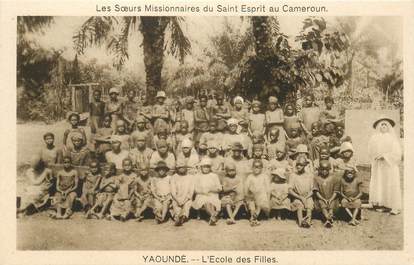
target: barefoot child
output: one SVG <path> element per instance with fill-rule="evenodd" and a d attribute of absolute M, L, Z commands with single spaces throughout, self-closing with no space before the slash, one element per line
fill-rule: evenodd
<path fill-rule="evenodd" d="M 362 180 L 356 176 L 356 169 L 353 167 L 347 167 L 345 170 L 340 182 L 340 193 L 342 197 L 341 206 L 345 208 L 346 211 L 352 219 L 349 222 L 350 225 L 357 225 L 360 223 L 357 219 L 357 217 L 361 207 L 361 202 L 360 198 L 362 195 L 360 188 L 362 184 Z"/>
<path fill-rule="evenodd" d="M 234 163 L 230 163 L 226 165 L 225 172 L 225 176 L 221 180 L 223 188 L 221 202 L 222 206 L 226 211 L 228 216 L 227 223 L 228 225 L 235 224 L 235 217 L 239 211 L 240 208 L 243 204 L 243 181 L 237 174 L 236 167 Z"/>
<path fill-rule="evenodd" d="M 166 221 L 167 214 L 171 205 L 171 186 L 170 182 L 171 180 L 171 176 L 167 174 L 170 169 L 165 162 L 161 160 L 157 164 L 155 168 L 155 176 L 151 180 L 151 186 L 150 184 L 152 194 L 154 198 L 154 211 L 156 223 L 160 224 Z"/>
<path fill-rule="evenodd" d="M 150 187 L 151 183 L 151 179 L 149 173 L 149 168 L 148 164 L 140 164 L 139 171 L 139 175 L 136 182 L 137 182 L 136 189 L 134 192 L 135 202 L 135 216 L 137 219 L 137 221 L 142 221 L 143 217 L 143 213 L 148 207 L 152 208 L 153 198 Z"/>
<path fill-rule="evenodd" d="M 315 178 L 314 187 L 316 193 L 317 201 L 316 199 L 317 205 L 321 210 L 325 220 L 324 225 L 325 227 L 330 228 L 333 226 L 333 211 L 337 208 L 338 204 L 337 198 L 339 191 L 339 180 L 337 176 L 331 172 L 331 166 L 328 160 L 321 160 L 319 167 L 318 174 Z"/>
<path fill-rule="evenodd" d="M 71 216 L 73 203 L 76 197 L 76 191 L 78 184 L 78 173 L 72 166 L 70 157 L 63 157 L 63 169 L 58 172 L 56 178 L 57 178 L 56 187 L 57 191 L 54 196 L 54 207 L 56 208 L 56 212 L 55 219 L 67 219 Z"/>
<path fill-rule="evenodd" d="M 192 207 L 197 210 L 203 209 L 210 217 L 209 221 L 209 225 L 215 225 L 218 220 L 217 214 L 218 215 L 221 205 L 219 197 L 219 193 L 222 189 L 221 183 L 217 174 L 211 172 L 211 162 L 209 158 L 203 158 L 200 163 L 201 171 L 198 175 L 195 176 L 195 199 L 193 202 Z"/>
<path fill-rule="evenodd" d="M 289 190 L 289 186 L 286 180 L 286 170 L 283 168 L 279 168 L 271 171 L 271 183 L 269 188 L 270 198 L 270 206 L 271 210 L 276 210 L 276 218 L 279 220 L 286 217 L 286 211 L 290 211 L 290 199 L 288 198 Z"/>
<path fill-rule="evenodd" d="M 96 192 L 98 188 L 102 176 L 100 172 L 99 165 L 98 161 L 94 160 L 92 160 L 89 164 L 89 169 L 85 174 L 83 181 L 82 194 L 80 199 L 84 210 L 86 214 L 89 210 L 95 203 Z"/>
<path fill-rule="evenodd" d="M 193 175 L 188 175 L 187 170 L 188 166 L 186 164 L 184 160 L 177 160 L 176 167 L 177 173 L 171 176 L 171 189 L 172 201 L 173 215 L 175 222 L 175 226 L 180 226 L 189 219 L 189 215 L 190 210 L 192 203 L 192 199 L 194 192 L 194 179 Z"/>
<path fill-rule="evenodd" d="M 97 89 L 93 91 L 93 100 L 89 105 L 89 109 L 90 123 L 91 133 L 94 134 L 96 133 L 98 128 L 102 127 L 102 120 L 104 115 L 105 109 L 105 104 L 101 99 L 101 90 Z"/>
<path fill-rule="evenodd" d="M 86 218 L 91 218 L 92 215 L 97 217 L 99 219 L 103 218 L 107 212 L 117 189 L 115 181 L 116 167 L 114 163 L 108 163 L 103 166 L 102 172 L 103 176 L 100 182 L 98 188 L 96 197 L 96 201 L 93 207 L 89 211 Z"/>
<path fill-rule="evenodd" d="M 293 211 L 297 210 L 297 217 L 299 226 L 307 228 L 311 226 L 312 215 L 312 211 L 314 207 L 314 203 L 312 198 L 313 192 L 313 182 L 314 184 L 313 175 L 309 172 L 304 171 L 306 166 L 307 166 L 308 162 L 306 158 L 301 155 L 296 162 L 295 168 L 297 170 L 291 175 L 290 180 L 289 194 L 294 197 L 294 199 L 291 206 Z M 306 211 L 306 215 L 307 216 L 303 217 L 303 211 Z"/>
<path fill-rule="evenodd" d="M 255 160 L 252 165 L 252 169 L 253 173 L 248 176 L 245 182 L 244 192 L 245 196 L 246 203 L 251 216 L 250 219 L 250 225 L 255 226 L 260 225 L 257 219 L 262 210 L 268 217 L 269 211 L 269 195 L 268 191 L 269 185 L 269 177 L 262 173 L 263 169 L 263 164 L 261 160 Z"/>
<path fill-rule="evenodd" d="M 125 158 L 122 163 L 123 167 L 123 173 L 116 177 L 117 192 L 114 197 L 110 209 L 110 213 L 109 220 L 115 219 L 119 219 L 121 221 L 126 221 L 128 217 L 132 212 L 132 203 L 131 203 L 137 177 L 135 173 L 132 170 L 132 160 L 129 158 Z"/>

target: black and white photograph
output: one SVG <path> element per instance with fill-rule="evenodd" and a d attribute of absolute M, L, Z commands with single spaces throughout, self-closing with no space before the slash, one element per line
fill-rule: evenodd
<path fill-rule="evenodd" d="M 404 250 L 404 107 L 403 38 L 404 20 L 402 16 L 16 16 L 16 100 L 16 132 L 16 250 L 158 250 L 243 251 Z"/>

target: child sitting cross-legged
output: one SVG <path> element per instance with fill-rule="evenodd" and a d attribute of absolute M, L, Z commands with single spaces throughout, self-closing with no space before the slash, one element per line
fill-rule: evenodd
<path fill-rule="evenodd" d="M 228 163 L 225 168 L 225 176 L 221 180 L 223 188 L 221 200 L 222 207 L 227 211 L 228 218 L 226 223 L 230 225 L 236 223 L 235 218 L 240 208 L 243 204 L 243 181 L 241 177 L 237 175 L 236 167 L 234 163 Z"/>
<path fill-rule="evenodd" d="M 142 221 L 144 211 L 148 208 L 153 208 L 153 197 L 151 193 L 151 189 L 150 187 L 151 183 L 151 179 L 149 173 L 149 169 L 148 164 L 139 164 L 139 175 L 136 181 L 137 183 L 135 187 L 134 196 L 135 216 L 138 222 Z"/>
<path fill-rule="evenodd" d="M 342 198 L 341 202 L 341 206 L 345 208 L 346 212 L 348 213 L 351 218 L 348 224 L 355 226 L 361 222 L 356 219 L 361 208 L 361 202 L 360 198 L 362 195 L 360 188 L 362 184 L 362 180 L 356 175 L 356 171 L 357 172 L 355 167 L 346 167 L 340 182 L 340 193 Z"/>
<path fill-rule="evenodd" d="M 167 174 L 170 169 L 167 165 L 166 162 L 161 160 L 157 164 L 155 168 L 155 176 L 151 180 L 151 186 L 150 184 L 152 194 L 154 198 L 154 212 L 156 223 L 159 224 L 165 222 L 167 217 L 168 212 L 171 205 L 171 186 L 170 184 L 171 176 Z"/>

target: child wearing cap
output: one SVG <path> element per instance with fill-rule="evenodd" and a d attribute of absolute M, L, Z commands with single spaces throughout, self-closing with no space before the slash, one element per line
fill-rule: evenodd
<path fill-rule="evenodd" d="M 292 163 L 293 168 L 295 168 L 295 165 L 298 157 L 303 157 L 306 159 L 307 163 L 306 168 L 305 166 L 305 171 L 312 173 L 314 172 L 314 168 L 312 160 L 310 160 L 309 155 L 308 147 L 307 146 L 303 144 L 299 144 L 296 149 L 296 151 L 293 155 L 292 158 L 294 159 Z"/>
<path fill-rule="evenodd" d="M 81 135 L 83 141 L 82 142 L 86 147 L 87 141 L 86 134 L 84 130 L 84 129 L 79 127 L 80 117 L 79 113 L 74 112 L 70 112 L 68 116 L 68 120 L 70 125 L 70 128 L 66 129 L 63 136 L 63 140 L 64 150 L 70 149 L 73 148 L 73 144 L 70 140 L 72 139 L 73 134 L 80 135 Z"/>
<path fill-rule="evenodd" d="M 351 142 L 343 142 L 341 145 L 339 153 L 339 158 L 336 159 L 336 164 L 335 164 L 337 168 L 343 170 L 348 167 L 356 167 L 356 161 L 354 157 L 353 156 L 354 150 Z"/>
<path fill-rule="evenodd" d="M 314 179 L 314 188 L 316 195 L 317 200 L 316 200 L 318 208 L 321 209 L 323 215 L 325 220 L 324 226 L 330 229 L 333 225 L 334 210 L 338 207 L 338 194 L 340 191 L 340 184 L 338 176 L 331 171 L 331 166 L 328 160 L 321 160 L 319 165 L 318 174 Z"/>
<path fill-rule="evenodd" d="M 256 132 L 261 133 L 259 134 L 265 135 L 265 125 L 266 121 L 265 114 L 261 113 L 260 114 L 261 107 L 261 103 L 257 100 L 253 100 L 252 105 L 251 113 L 249 115 L 249 124 L 248 131 L 249 129 L 249 134 L 252 135 Z"/>
<path fill-rule="evenodd" d="M 164 161 L 169 169 L 170 170 L 169 174 L 172 174 L 175 169 L 176 158 L 175 158 L 174 154 L 169 151 L 169 148 L 167 143 L 166 140 L 160 139 L 162 140 L 157 141 L 157 150 L 152 153 L 150 160 L 150 167 L 151 169 L 155 169 L 159 161 Z"/>
<path fill-rule="evenodd" d="M 286 211 L 290 211 L 291 205 L 290 207 L 289 190 L 289 186 L 287 182 L 286 170 L 283 168 L 278 168 L 271 171 L 271 182 L 269 187 L 270 201 L 270 209 L 275 211 L 275 217 L 279 220 L 286 217 Z"/>
<path fill-rule="evenodd" d="M 221 178 L 221 182 L 223 189 L 221 196 L 221 202 L 222 206 L 226 211 L 228 218 L 226 223 L 230 225 L 236 223 L 235 218 L 240 208 L 243 204 L 244 195 L 243 180 L 237 174 L 236 166 L 232 163 L 226 165 L 224 177 Z"/>
<path fill-rule="evenodd" d="M 217 217 L 221 207 L 221 203 L 219 197 L 219 193 L 222 189 L 221 183 L 217 174 L 211 172 L 211 162 L 209 158 L 203 158 L 200 163 L 201 168 L 200 173 L 196 175 L 194 180 L 195 184 L 195 198 L 193 202 L 192 207 L 196 210 L 204 210 L 210 217 L 209 221 L 209 225 L 215 225 L 219 218 Z"/>
<path fill-rule="evenodd" d="M 118 219 L 121 221 L 125 221 L 132 212 L 132 203 L 134 191 L 136 190 L 135 185 L 136 185 L 137 175 L 133 171 L 133 166 L 131 158 L 125 158 L 122 162 L 123 169 L 123 173 L 117 176 L 115 180 L 115 183 L 117 187 L 117 191 L 113 198 L 113 200 L 110 209 L 110 214 L 108 218 L 109 220 Z"/>
<path fill-rule="evenodd" d="M 89 168 L 85 173 L 84 177 L 82 178 L 83 182 L 82 189 L 82 194 L 80 198 L 83 208 L 86 214 L 95 203 L 96 192 L 100 183 L 102 176 L 100 172 L 99 163 L 97 160 L 91 160 L 89 164 Z"/>
<path fill-rule="evenodd" d="M 142 221 L 144 212 L 148 207 L 153 208 L 153 197 L 151 193 L 151 178 L 149 172 L 149 165 L 145 164 L 139 164 L 139 175 L 136 181 L 136 188 L 133 194 L 134 199 L 133 202 L 135 210 L 134 214 L 137 220 L 138 221 Z"/>
<path fill-rule="evenodd" d="M 362 183 L 362 179 L 356 175 L 356 169 L 353 167 L 346 167 L 344 171 L 343 175 L 340 181 L 340 194 L 342 198 L 341 205 L 346 211 L 351 218 L 348 224 L 355 226 L 361 222 L 357 218 L 359 212 L 361 208 L 361 201 L 360 199 L 362 195 L 361 188 Z"/>
<path fill-rule="evenodd" d="M 102 122 L 105 112 L 105 104 L 101 99 L 101 90 L 97 89 L 93 91 L 93 100 L 89 105 L 89 115 L 90 123 L 91 133 L 94 134 L 96 133 L 98 128 L 102 127 Z"/>
<path fill-rule="evenodd" d="M 129 156 L 132 160 L 134 166 L 138 168 L 143 165 L 147 166 L 148 168 L 150 161 L 151 156 L 153 152 L 152 148 L 148 148 L 146 144 L 147 142 L 144 134 L 138 134 L 134 136 L 133 141 L 133 145 L 131 146 L 135 146 L 129 151 Z"/>
<path fill-rule="evenodd" d="M 48 132 L 43 135 L 43 139 L 45 144 L 42 147 L 39 152 L 39 159 L 49 165 L 56 164 L 61 156 L 61 150 L 60 150 L 55 146 L 54 141 L 55 137 L 53 133 L 49 132 Z"/>
<path fill-rule="evenodd" d="M 271 129 L 274 128 L 278 128 L 280 133 L 279 136 L 279 140 L 283 142 L 285 142 L 286 138 L 286 133 L 283 127 L 284 120 L 284 116 L 283 111 L 279 106 L 277 97 L 273 96 L 270 96 L 268 100 L 268 109 L 265 114 L 266 130 L 266 134 L 268 134 Z"/>
<path fill-rule="evenodd" d="M 72 147 L 68 148 L 67 149 L 63 151 L 63 156 L 65 156 L 70 157 L 72 165 L 77 166 L 87 166 L 91 157 L 90 151 L 84 144 L 84 138 L 82 134 L 78 132 L 77 133 L 73 133 L 71 136 Z M 64 161 L 59 161 L 60 164 Z"/>
<path fill-rule="evenodd" d="M 165 222 L 171 203 L 172 198 L 171 195 L 171 176 L 167 174 L 169 170 L 169 168 L 166 162 L 161 160 L 157 164 L 155 167 L 155 176 L 151 180 L 150 189 L 151 187 L 151 193 L 154 199 L 154 209 L 153 207 L 156 223 L 159 224 Z"/>
<path fill-rule="evenodd" d="M 190 175 L 191 174 L 195 174 L 196 172 L 196 168 L 200 160 L 199 156 L 195 149 L 193 147 L 193 143 L 192 141 L 188 139 L 184 139 L 181 146 L 181 152 L 177 153 L 176 158 L 178 159 L 176 160 L 181 160 L 185 163 L 189 170 Z"/>
<path fill-rule="evenodd" d="M 211 171 L 216 174 L 220 176 L 223 174 L 224 168 L 224 160 L 223 156 L 219 155 L 219 145 L 216 141 L 212 140 L 207 143 L 207 156 L 211 161 Z"/>
<path fill-rule="evenodd" d="M 302 227 L 309 228 L 312 223 L 312 211 L 314 207 L 314 202 L 312 198 L 313 194 L 314 182 L 313 174 L 309 172 L 305 171 L 305 167 L 307 166 L 308 162 L 306 158 L 300 155 L 297 160 L 295 165 L 296 169 L 291 175 L 289 179 L 289 193 L 294 199 L 291 205 L 291 209 L 297 212 L 298 225 Z M 303 211 L 306 211 L 306 215 L 303 218 Z"/>
<path fill-rule="evenodd" d="M 115 164 L 117 172 L 121 172 L 123 168 L 122 163 L 124 159 L 129 157 L 129 153 L 128 151 L 121 148 L 121 140 L 118 135 L 113 135 L 111 138 L 111 151 L 106 152 L 105 155 L 106 162 Z"/>
<path fill-rule="evenodd" d="M 110 138 L 111 136 L 114 132 L 113 128 L 111 126 L 112 122 L 112 118 L 110 114 L 105 114 L 103 118 L 102 127 L 97 129 L 96 133 L 93 139 L 94 143 L 94 147 L 96 154 L 96 155 L 100 162 L 104 162 L 105 158 L 105 153 L 111 150 Z"/>
<path fill-rule="evenodd" d="M 123 112 L 123 103 L 118 97 L 119 93 L 119 89 L 115 87 L 113 87 L 109 90 L 109 94 L 110 98 L 109 101 L 106 102 L 105 107 L 105 114 L 110 114 L 112 119 L 112 123 L 111 126 L 115 132 L 116 130 L 116 123 L 118 119 L 122 118 Z"/>
<path fill-rule="evenodd" d="M 230 163 L 234 163 L 236 167 L 238 174 L 243 180 L 244 181 L 251 172 L 251 162 L 250 162 L 244 157 L 242 153 L 243 151 L 243 146 L 238 142 L 237 142 L 232 145 L 231 151 L 231 155 L 224 158 L 224 167 Z"/>
<path fill-rule="evenodd" d="M 96 194 L 96 199 L 95 203 L 91 209 L 87 212 L 87 218 L 94 216 L 99 219 L 102 219 L 108 211 L 111 204 L 114 196 L 117 190 L 116 181 L 116 167 L 114 163 L 108 163 L 103 166 L 102 171 L 103 176 L 99 184 Z"/>
<path fill-rule="evenodd" d="M 252 167 L 252 173 L 246 179 L 244 186 L 244 192 L 246 204 L 248 209 L 250 213 L 250 226 L 256 226 L 261 224 L 258 221 L 258 217 L 261 212 L 264 212 L 267 217 L 270 211 L 269 204 L 269 176 L 263 173 L 263 164 L 261 160 L 254 160 Z"/>
<path fill-rule="evenodd" d="M 56 192 L 53 199 L 53 205 L 56 210 L 56 215 L 52 215 L 57 219 L 66 219 L 70 217 L 72 213 L 72 209 L 73 203 L 77 195 L 75 191 L 77 189 L 79 180 L 78 173 L 73 167 L 71 163 L 71 158 L 67 156 L 63 156 L 63 169 L 57 172 L 56 177 Z"/>
<path fill-rule="evenodd" d="M 166 95 L 164 91 L 158 91 L 156 97 L 156 102 L 153 107 L 152 109 L 152 113 L 151 117 L 153 121 L 154 125 L 154 132 L 157 133 L 162 129 L 167 129 L 168 132 L 171 128 L 171 115 L 170 111 L 168 107 L 165 103 Z"/>
<path fill-rule="evenodd" d="M 171 191 L 172 199 L 173 217 L 175 221 L 175 225 L 179 226 L 188 220 L 194 192 L 194 176 L 187 173 L 187 166 L 184 160 L 177 160 L 176 168 L 177 172 L 171 178 Z"/>

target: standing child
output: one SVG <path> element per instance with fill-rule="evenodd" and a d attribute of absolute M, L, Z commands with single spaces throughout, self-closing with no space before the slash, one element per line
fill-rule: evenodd
<path fill-rule="evenodd" d="M 301 155 L 296 162 L 296 172 L 292 173 L 290 177 L 289 194 L 294 197 L 294 199 L 291 205 L 293 211 L 297 211 L 297 217 L 299 226 L 306 228 L 309 228 L 312 224 L 312 211 L 314 207 L 314 203 L 312 198 L 313 194 L 313 186 L 314 182 L 313 175 L 310 173 L 305 171 L 305 167 L 309 164 L 306 158 Z M 306 215 L 307 216 L 303 217 L 303 211 L 306 211 Z"/>
<path fill-rule="evenodd" d="M 165 222 L 171 203 L 172 198 L 171 197 L 171 176 L 167 175 L 169 168 L 164 161 L 159 161 L 155 168 L 155 177 L 151 178 L 151 191 L 154 198 L 154 211 L 156 223 L 159 224 Z"/>
<path fill-rule="evenodd" d="M 115 132 L 116 130 L 116 122 L 123 117 L 123 103 L 118 97 L 119 93 L 119 89 L 115 87 L 111 87 L 113 88 L 110 88 L 109 93 L 110 98 L 108 102 L 106 102 L 105 107 L 105 114 L 107 114 L 111 115 L 112 121 L 111 126 Z"/>
<path fill-rule="evenodd" d="M 337 122 L 339 119 L 339 112 L 335 109 L 333 108 L 334 104 L 334 101 L 332 97 L 331 96 L 327 96 L 324 100 L 325 104 L 325 110 L 322 111 L 320 115 L 320 121 L 324 124 L 328 122 Z"/>
<path fill-rule="evenodd" d="M 41 160 L 48 165 L 56 164 L 58 161 L 60 155 L 61 157 L 61 150 L 57 150 L 59 149 L 54 145 L 54 141 L 55 137 L 53 133 L 49 132 L 48 132 L 43 135 L 43 139 L 45 143 L 45 144 L 41 149 L 39 153 L 39 159 Z"/>
<path fill-rule="evenodd" d="M 71 158 L 71 161 L 72 165 L 77 166 L 87 166 L 91 158 L 91 154 L 89 149 L 85 146 L 84 142 L 84 138 L 82 134 L 78 132 L 76 133 L 71 134 L 71 139 L 72 147 L 66 149 L 63 153 L 64 156 L 67 156 Z"/>
<path fill-rule="evenodd" d="M 105 160 L 105 153 L 111 150 L 110 138 L 114 131 L 111 126 L 112 120 L 112 119 L 111 115 L 107 114 L 103 117 L 103 124 L 102 128 L 98 128 L 94 139 L 95 146 L 94 147 L 96 153 L 96 157 L 98 158 L 101 163 Z"/>
<path fill-rule="evenodd" d="M 362 195 L 361 189 L 362 181 L 356 174 L 356 169 L 352 167 L 347 167 L 345 170 L 340 182 L 340 193 L 342 198 L 341 202 L 341 206 L 345 208 L 346 212 L 348 213 L 351 218 L 348 224 L 355 226 L 361 223 L 357 219 L 357 217 L 361 207 L 361 202 L 360 198 Z"/>
<path fill-rule="evenodd" d="M 288 173 L 292 171 L 291 166 L 288 160 L 287 161 L 286 149 L 284 146 L 280 145 L 276 145 L 275 150 L 275 158 L 271 159 L 269 162 L 269 168 L 271 171 L 276 169 L 281 168 L 285 169 Z"/>
<path fill-rule="evenodd" d="M 236 96 L 233 101 L 234 106 L 231 112 L 231 118 L 235 119 L 239 121 L 239 125 L 242 126 L 248 125 L 249 115 L 247 109 L 243 107 L 244 102 L 243 98 L 239 96 Z"/>
<path fill-rule="evenodd" d="M 289 186 L 287 182 L 286 171 L 284 168 L 277 168 L 271 172 L 271 183 L 269 188 L 270 198 L 270 209 L 276 211 L 276 218 L 279 220 L 286 217 L 286 211 L 290 211 L 290 200 L 288 196 L 289 194 Z"/>
<path fill-rule="evenodd" d="M 269 178 L 267 174 L 263 174 L 263 164 L 261 160 L 255 160 L 252 165 L 253 169 L 252 168 L 253 173 L 248 176 L 245 182 L 244 192 L 245 196 L 246 203 L 251 216 L 250 219 L 250 226 L 256 226 L 261 224 L 258 221 L 258 216 L 262 211 L 268 216 L 270 211 L 269 206 L 269 195 L 268 191 L 269 185 Z"/>
<path fill-rule="evenodd" d="M 166 95 L 164 91 L 158 91 L 156 97 L 156 105 L 155 103 L 152 110 L 152 114 L 151 116 L 154 123 L 154 132 L 157 133 L 162 129 L 167 129 L 165 130 L 170 131 L 171 127 L 171 115 L 170 111 L 168 107 L 165 103 L 166 97 Z"/>
<path fill-rule="evenodd" d="M 134 166 L 139 167 L 145 165 L 147 168 L 149 165 L 150 159 L 153 152 L 153 150 L 152 149 L 147 147 L 146 142 L 145 135 L 143 134 L 139 134 L 134 137 L 133 147 L 134 146 L 129 152 L 129 156 L 132 160 Z"/>
<path fill-rule="evenodd" d="M 286 133 L 283 127 L 284 121 L 284 116 L 283 111 L 279 106 L 277 97 L 271 96 L 270 96 L 268 100 L 268 109 L 265 114 L 266 125 L 266 129 L 267 135 L 271 129 L 274 128 L 278 128 L 280 133 L 279 136 L 279 140 L 283 142 L 287 141 L 286 140 Z"/>
<path fill-rule="evenodd" d="M 315 160 L 313 162 L 315 170 L 319 170 L 320 162 L 320 161 L 324 160 L 328 160 L 329 161 L 331 166 L 331 170 L 336 170 L 337 164 L 337 160 L 333 159 L 335 158 L 330 157 L 330 153 L 329 148 L 324 146 L 324 147 L 321 148 L 319 152 L 319 158 Z"/>
<path fill-rule="evenodd" d="M 223 93 L 218 93 L 216 96 L 216 103 L 215 105 L 211 107 L 211 117 L 212 119 L 216 119 L 218 123 L 217 130 L 221 132 L 225 130 L 226 126 L 226 122 L 231 116 L 231 110 L 227 102 L 224 102 L 224 97 Z"/>
<path fill-rule="evenodd" d="M 117 190 L 116 181 L 116 167 L 114 163 L 108 163 L 103 166 L 102 173 L 103 177 L 100 182 L 98 188 L 96 197 L 96 201 L 93 207 L 89 211 L 87 218 L 94 216 L 99 219 L 102 219 L 108 211 L 111 204 L 114 196 Z"/>
<path fill-rule="evenodd" d="M 116 178 L 117 193 L 114 196 L 113 201 L 110 208 L 110 213 L 109 220 L 116 219 L 118 218 L 121 221 L 125 221 L 132 212 L 132 200 L 133 194 L 136 189 L 135 187 L 137 176 L 132 170 L 132 160 L 129 158 L 125 158 L 122 162 L 123 169 L 123 173 Z"/>
<path fill-rule="evenodd" d="M 87 215 L 88 216 L 90 208 L 92 208 L 95 203 L 95 198 L 98 187 L 101 180 L 102 176 L 100 173 L 99 165 L 98 161 L 94 160 L 92 160 L 89 164 L 89 169 L 85 174 L 84 180 L 83 181 L 82 194 L 80 199 L 84 210 Z"/>
<path fill-rule="evenodd" d="M 301 137 L 300 132 L 301 132 L 300 128 L 291 128 L 290 133 L 291 136 L 287 139 L 286 144 L 286 145 L 289 157 L 290 156 L 296 152 L 296 149 L 298 145 L 303 144 L 305 143 L 304 139 Z"/>
<path fill-rule="evenodd" d="M 326 136 L 321 133 L 320 122 L 314 122 L 311 127 L 311 135 L 308 135 L 307 137 L 309 144 L 310 152 L 310 156 L 312 160 L 318 159 L 320 154 L 320 150 L 324 147 L 328 147 L 329 145 L 329 137 Z"/>
<path fill-rule="evenodd" d="M 189 132 L 188 122 L 185 120 L 183 120 L 179 122 L 179 125 L 178 132 L 175 134 L 173 147 L 173 151 L 176 155 L 181 152 L 182 144 L 185 138 L 186 139 L 193 141 L 193 134 Z"/>
<path fill-rule="evenodd" d="M 269 159 L 269 160 L 274 159 L 275 159 L 276 155 L 276 146 L 285 146 L 285 142 L 279 141 L 280 130 L 277 128 L 273 128 L 269 131 L 266 143 L 266 153 Z"/>
<path fill-rule="evenodd" d="M 124 102 L 124 113 L 123 117 L 127 124 L 126 125 L 126 131 L 128 132 L 132 132 L 135 128 L 135 120 L 138 112 L 139 106 L 138 102 L 135 101 L 136 94 L 134 89 L 130 89 L 127 94 L 127 101 Z"/>
<path fill-rule="evenodd" d="M 290 133 L 290 129 L 293 128 L 298 128 L 300 127 L 300 123 L 299 118 L 295 113 L 295 108 L 293 104 L 288 103 L 285 105 L 284 118 L 284 122 L 283 127 L 288 137 L 291 137 Z"/>
<path fill-rule="evenodd" d="M 221 180 L 223 188 L 221 200 L 222 207 L 225 208 L 226 212 L 228 216 L 227 223 L 228 225 L 235 224 L 235 218 L 240 208 L 243 204 L 244 195 L 243 180 L 237 174 L 236 167 L 234 163 L 230 163 L 226 165 L 225 172 L 225 176 Z"/>
<path fill-rule="evenodd" d="M 216 174 L 220 176 L 223 174 L 224 168 L 224 158 L 220 155 L 219 154 L 219 145 L 216 141 L 212 140 L 208 142 L 207 143 L 207 156 L 211 161 L 211 171 Z"/>
<path fill-rule="evenodd" d="M 70 128 L 65 130 L 63 137 L 63 141 L 64 149 L 65 150 L 73 148 L 73 143 L 68 140 L 71 139 L 73 134 L 79 134 L 82 136 L 83 144 L 86 145 L 87 141 L 86 134 L 84 130 L 84 129 L 79 127 L 80 118 L 79 114 L 75 112 L 71 112 L 68 116 L 68 120 L 70 124 Z"/>
<path fill-rule="evenodd" d="M 187 166 L 184 160 L 177 160 L 176 167 L 177 173 L 171 176 L 171 189 L 172 201 L 173 215 L 175 222 L 175 226 L 180 226 L 189 219 L 189 215 L 190 210 L 192 203 L 192 199 L 194 192 L 194 176 L 187 173 Z"/>
<path fill-rule="evenodd" d="M 131 133 L 131 137 L 130 137 L 133 147 L 133 144 L 137 137 L 143 137 L 146 143 L 146 147 L 152 148 L 154 147 L 153 138 L 153 134 L 151 130 L 147 128 L 147 124 L 146 120 L 142 115 L 138 115 L 136 119 L 136 126 L 135 130 Z"/>
<path fill-rule="evenodd" d="M 199 162 L 200 161 L 199 156 L 195 149 L 193 148 L 193 144 L 191 140 L 187 139 L 183 139 L 182 145 L 181 152 L 176 154 L 176 156 L 177 160 L 181 160 L 185 163 L 189 170 L 190 175 L 191 174 L 195 174 L 196 172 L 196 168 Z"/>
<path fill-rule="evenodd" d="M 203 158 L 200 163 L 201 171 L 199 174 L 195 176 L 195 198 L 192 207 L 196 210 L 203 209 L 210 217 L 209 221 L 209 225 L 216 225 L 218 218 L 217 217 L 221 207 L 221 203 L 219 197 L 219 193 L 222 189 L 221 183 L 217 174 L 211 172 L 211 162 L 209 158 Z"/>
<path fill-rule="evenodd" d="M 313 95 L 306 95 L 304 99 L 304 102 L 303 107 L 299 115 L 299 117 L 301 124 L 303 131 L 304 129 L 305 135 L 310 135 L 311 125 L 315 122 L 319 121 L 320 117 L 320 109 L 316 106 L 314 104 L 314 99 Z"/>
<path fill-rule="evenodd" d="M 56 176 L 57 179 L 56 184 L 56 192 L 54 196 L 54 206 L 56 209 L 56 215 L 53 216 L 57 219 L 67 219 L 71 216 L 73 203 L 76 197 L 76 191 L 78 184 L 78 173 L 72 166 L 70 157 L 66 156 L 63 159 L 63 169 L 59 171 Z"/>
<path fill-rule="evenodd" d="M 261 107 L 261 102 L 257 100 L 253 100 L 252 105 L 252 111 L 249 116 L 249 133 L 251 136 L 257 132 L 258 134 L 265 135 L 265 125 L 266 119 L 264 114 L 260 113 Z"/>
<path fill-rule="evenodd" d="M 130 137 L 127 131 L 127 126 L 125 121 L 121 119 L 119 119 L 116 123 L 116 130 L 114 134 L 118 136 L 117 138 L 121 140 L 121 149 L 129 151 L 130 149 Z"/>
<path fill-rule="evenodd" d="M 194 129 L 194 123 L 195 125 L 194 118 L 194 101 L 193 97 L 190 96 L 185 99 L 185 108 L 181 110 L 179 114 L 178 113 L 177 121 L 186 121 L 187 123 L 188 133 L 192 134 Z"/>
<path fill-rule="evenodd" d="M 122 162 L 125 158 L 129 157 L 129 153 L 127 150 L 121 149 L 121 145 L 122 139 L 117 135 L 113 135 L 111 138 L 111 151 L 108 151 L 105 155 L 106 161 L 110 163 L 114 163 L 116 167 L 117 172 L 121 172 L 122 170 Z"/>
<path fill-rule="evenodd" d="M 338 205 L 337 196 L 339 192 L 339 180 L 337 176 L 331 172 L 331 166 L 328 160 L 322 160 L 319 167 L 318 174 L 315 178 L 314 189 L 316 192 L 317 201 L 317 205 L 321 210 L 325 220 L 324 226 L 330 229 L 333 225 L 334 210 L 336 209 Z"/>
<path fill-rule="evenodd" d="M 151 179 L 149 173 L 149 169 L 148 165 L 144 164 L 139 164 L 139 175 L 137 181 L 136 190 L 134 191 L 135 203 L 135 216 L 137 219 L 137 221 L 142 221 L 144 211 L 149 207 L 153 208 L 153 197 L 151 193 Z"/>
<path fill-rule="evenodd" d="M 93 91 L 93 101 L 89 104 L 89 108 L 90 122 L 91 133 L 94 134 L 97 132 L 98 128 L 101 128 L 104 115 L 105 111 L 105 103 L 101 101 L 101 90 L 97 89 Z"/>

